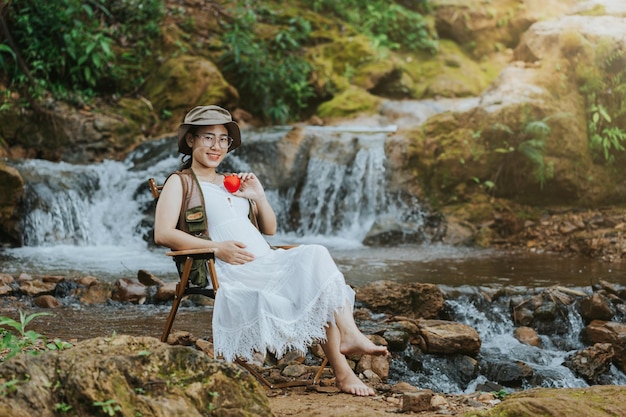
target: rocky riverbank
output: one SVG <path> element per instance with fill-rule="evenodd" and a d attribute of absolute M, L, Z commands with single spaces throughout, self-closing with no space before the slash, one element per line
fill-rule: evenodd
<path fill-rule="evenodd" d="M 435 412 L 457 413 L 461 410 L 489 410 L 516 392 L 522 393 L 529 382 L 540 387 L 547 376 L 524 361 L 481 354 L 482 340 L 475 328 L 460 321 L 447 304 L 461 295 L 450 292 L 444 294 L 435 284 L 413 284 L 378 281 L 356 289 L 358 306 L 355 316 L 360 325 L 376 343 L 387 344 L 395 359 L 416 370 L 434 365 L 426 363 L 427 358 L 437 357 L 444 376 L 462 386 L 480 374 L 489 382 L 477 386 L 474 394 L 450 395 L 425 389 L 421 384 L 403 382 L 403 375 L 393 374 L 390 359 L 364 356 L 350 358 L 355 369 L 367 383 L 375 387 L 378 396 L 367 399 L 344 399 L 333 386 L 332 374 L 326 370 L 318 387 L 310 388 L 268 389 L 271 404 L 278 410 L 275 415 L 314 415 L 315 403 L 349 407 L 366 408 L 368 412 L 398 410 L 424 413 Z M 556 287 L 533 291 L 510 288 L 492 289 L 484 288 L 472 295 L 468 303 L 489 310 L 508 310 L 515 327 L 514 336 L 520 343 L 541 349 L 544 342 L 567 345 L 567 338 L 574 329 L 568 317 L 572 314 L 579 315 L 585 326 L 578 336 L 585 342 L 585 347 L 568 355 L 563 365 L 591 385 L 611 383 L 611 369 L 626 370 L 626 354 L 623 342 L 626 337 L 626 289 L 616 283 L 600 282 L 586 290 Z M 112 283 L 102 282 L 92 275 L 78 278 L 58 276 L 0 275 L 2 315 L 15 315 L 17 307 L 52 311 L 65 305 L 81 305 L 87 310 L 99 305 L 111 304 L 122 310 L 128 304 L 167 306 L 171 300 L 173 283 L 166 283 L 145 271 L 141 271 L 136 279 L 123 278 Z M 323 354 L 319 346 L 313 345 L 306 356 L 291 355 L 278 362 L 270 354 L 253 365 L 272 384 L 312 378 Z M 209 342 L 188 332 L 174 331 L 167 342 L 173 346 L 186 345 L 211 354 L 212 350 Z M 191 306 L 201 300 L 188 300 Z"/>

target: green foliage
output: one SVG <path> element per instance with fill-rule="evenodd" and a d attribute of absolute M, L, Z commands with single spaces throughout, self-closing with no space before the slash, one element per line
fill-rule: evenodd
<path fill-rule="evenodd" d="M 602 44 L 595 50 L 594 62 L 581 65 L 588 70 L 581 72 L 582 84 L 580 88 L 586 99 L 588 112 L 587 124 L 590 150 L 598 163 L 602 157 L 605 163 L 613 163 L 618 155 L 623 154 L 626 148 L 626 51 Z"/>
<path fill-rule="evenodd" d="M 116 400 L 110 399 L 110 400 L 94 402 L 93 405 L 101 408 L 103 412 L 110 416 L 115 416 L 117 413 L 117 411 L 121 411 L 121 409 L 120 405 L 118 405 Z"/>
<path fill-rule="evenodd" d="M 7 359 L 23 352 L 27 352 L 31 354 L 38 354 L 37 350 L 33 349 L 39 340 L 43 339 L 42 335 L 30 330 L 26 332 L 26 326 L 35 318 L 49 313 L 37 313 L 26 316 L 20 309 L 20 320 L 17 321 L 7 317 L 0 317 L 0 326 L 7 326 L 13 328 L 18 332 L 19 336 L 14 335 L 11 331 L 2 329 L 2 339 L 0 342 L 0 350 L 9 352 L 3 357 Z"/>
<path fill-rule="evenodd" d="M 422 13 L 407 8 L 402 5 L 386 0 L 314 0 L 312 4 L 315 11 L 332 14 L 345 21 L 367 34 L 374 40 L 374 44 L 392 49 L 402 48 L 413 51 L 424 50 L 433 53 L 437 51 L 437 33 L 429 28 L 427 21 Z M 428 2 L 423 0 L 417 9 L 425 12 L 429 11 Z"/>
<path fill-rule="evenodd" d="M 2 384 L 0 384 L 0 396 L 5 396 L 9 393 L 13 392 L 17 390 L 17 386 L 21 381 L 16 379 L 12 379 Z"/>
<path fill-rule="evenodd" d="M 544 158 L 546 142 L 551 133 L 551 128 L 548 123 L 552 118 L 566 116 L 562 114 L 557 114 L 538 120 L 532 120 L 524 123 L 520 130 L 515 130 L 508 126 L 500 123 L 494 123 L 491 128 L 491 132 L 496 134 L 500 144 L 492 149 L 494 153 L 503 155 L 498 169 L 488 189 L 492 191 L 503 177 L 513 177 L 524 174 L 530 165 L 533 177 L 542 190 L 547 180 L 551 179 L 554 175 L 553 165 L 545 162 Z M 523 155 L 528 165 L 520 166 L 515 161 L 519 160 L 516 155 Z"/>
<path fill-rule="evenodd" d="M 501 390 L 492 392 L 492 393 L 496 399 L 502 400 L 509 394 L 506 390 L 502 389 Z"/>
<path fill-rule="evenodd" d="M 56 339 L 48 344 L 43 336 L 31 330 L 26 330 L 26 326 L 34 319 L 41 316 L 49 315 L 49 313 L 36 313 L 29 315 L 24 314 L 20 309 L 19 313 L 20 317 L 19 321 L 6 317 L 0 316 L 0 326 L 4 327 L 0 331 L 1 340 L 0 341 L 0 352 L 2 352 L 1 362 L 20 353 L 26 353 L 35 355 L 39 353 L 40 349 L 57 350 L 62 350 L 73 346 L 69 343 Z M 18 334 L 16 335 L 12 332 L 6 329 L 5 327 L 13 328 Z"/>
<path fill-rule="evenodd" d="M 49 94 L 61 99 L 82 99 L 91 97 L 97 92 L 109 92 L 133 72 L 140 70 L 143 59 L 150 54 L 149 42 L 157 37 L 163 12 L 162 0 L 59 0 L 43 2 L 36 0 L 9 0 L 5 19 L 15 45 L 14 47 L 5 40 L 0 46 L 0 69 L 7 73 L 14 86 L 25 91 L 37 100 Z M 18 65 L 21 58 L 23 65 Z"/>
<path fill-rule="evenodd" d="M 220 59 L 225 73 L 232 77 L 231 82 L 238 87 L 241 96 L 246 98 L 245 107 L 272 122 L 284 123 L 299 116 L 300 112 L 307 107 L 308 100 L 314 96 L 313 88 L 308 81 L 311 70 L 310 66 L 304 58 L 302 51 L 302 45 L 312 31 L 309 22 L 300 18 L 290 18 L 284 21 L 270 9 L 256 9 L 246 1 L 242 1 L 231 23 L 226 24 L 222 40 L 226 48 Z M 276 25 L 280 28 L 272 37 L 261 37 L 253 29 L 261 23 Z"/>
<path fill-rule="evenodd" d="M 55 404 L 54 409 L 55 412 L 64 413 L 66 413 L 72 409 L 72 406 L 69 406 L 68 404 L 61 402 L 63 403 L 59 403 Z"/>
<path fill-rule="evenodd" d="M 69 348 L 73 346 L 71 343 L 65 342 L 57 338 L 55 338 L 52 342 L 46 343 L 46 348 L 49 350 L 63 350 L 67 348 Z"/>

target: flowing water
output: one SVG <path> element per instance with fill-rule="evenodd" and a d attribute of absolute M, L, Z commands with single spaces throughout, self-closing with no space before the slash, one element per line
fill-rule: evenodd
<path fill-rule="evenodd" d="M 484 303 L 478 294 L 506 286 L 529 292 L 556 285 L 587 290 L 591 284 L 604 280 L 623 285 L 626 268 L 578 258 L 564 258 L 549 254 L 511 254 L 425 243 L 409 243 L 396 247 L 368 247 L 361 243 L 377 222 L 393 219 L 422 233 L 425 215 L 417 200 L 387 191 L 388 171 L 384 150 L 384 140 L 396 127 L 353 127 L 335 128 L 305 127 L 307 155 L 306 166 L 302 166 L 297 154 L 290 166 L 277 160 L 275 156 L 289 128 L 266 129 L 248 133 L 243 147 L 227 159 L 225 171 L 255 171 L 262 179 L 281 226 L 279 233 L 270 239 L 271 243 L 319 243 L 327 245 L 350 285 L 359 286 L 382 279 L 404 282 L 437 283 L 448 297 L 448 307 L 456 320 L 470 325 L 478 331 L 482 340 L 481 357 L 508 356 L 531 364 L 538 375 L 528 386 L 583 386 L 587 385 L 561 365 L 565 356 L 583 347 L 577 339 L 581 319 L 573 309 L 570 313 L 571 332 L 557 343 L 545 335 L 542 349 L 522 345 L 512 336 L 514 327 L 506 305 Z M 164 254 L 166 250 L 149 243 L 154 203 L 146 182 L 151 176 L 162 182 L 179 164 L 173 137 L 142 145 L 123 161 L 106 161 L 97 164 L 79 165 L 33 160 L 12 162 L 27 182 L 22 247 L 0 250 L 0 272 L 75 276 L 92 275 L 111 283 L 122 277 L 135 278 L 139 269 L 145 269 L 166 280 L 177 280 L 174 264 Z M 118 304 L 113 302 L 102 306 L 67 304 L 32 322 L 33 329 L 47 336 L 72 340 L 120 333 L 159 336 L 170 306 Z M 452 366 L 446 358 L 422 358 L 420 369 L 410 369 L 409 361 L 393 360 L 392 377 L 440 392 L 469 392 L 487 377 L 479 374 L 469 381 L 452 380 L 445 367 Z M 174 324 L 202 337 L 209 332 L 211 308 L 184 304 Z M 386 108 L 395 115 L 416 112 L 413 104 Z M 612 369 L 612 380 L 617 384 L 626 384 L 624 375 Z M 2 314 L 15 315 L 14 310 Z"/>

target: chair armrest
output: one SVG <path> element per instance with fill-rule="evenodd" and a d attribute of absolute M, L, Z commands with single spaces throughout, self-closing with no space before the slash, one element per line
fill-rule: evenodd
<path fill-rule="evenodd" d="M 166 253 L 167 256 L 179 256 L 190 255 L 209 254 L 213 254 L 215 250 L 212 248 L 200 248 L 196 249 L 189 249 L 185 250 L 171 251 Z"/>

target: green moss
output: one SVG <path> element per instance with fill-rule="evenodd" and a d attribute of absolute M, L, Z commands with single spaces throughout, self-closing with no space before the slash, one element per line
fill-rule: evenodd
<path fill-rule="evenodd" d="M 331 100 L 321 104 L 318 108 L 317 113 L 320 117 L 329 118 L 345 117 L 357 114 L 372 114 L 376 112 L 381 101 L 378 97 L 374 96 L 363 90 L 355 87 L 351 87 L 337 95 Z"/>
<path fill-rule="evenodd" d="M 401 67 L 412 79 L 414 87 L 412 94 L 412 98 L 445 97 L 455 97 L 478 96 L 495 79 L 502 68 L 501 64 L 494 62 L 480 64 L 467 55 L 456 43 L 443 39 L 440 43 L 440 49 L 437 55 L 422 53 L 407 55 L 403 56 Z"/>

